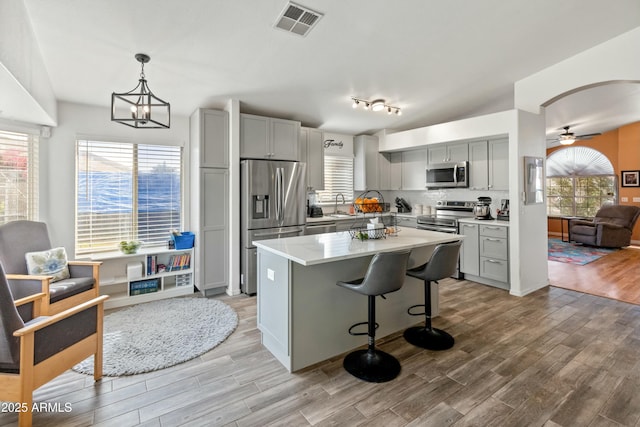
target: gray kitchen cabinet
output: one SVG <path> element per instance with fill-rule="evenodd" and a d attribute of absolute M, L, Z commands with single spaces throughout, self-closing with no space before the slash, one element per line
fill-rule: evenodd
<path fill-rule="evenodd" d="M 376 190 L 380 189 L 379 176 L 379 158 L 381 155 L 378 151 L 378 140 L 377 136 L 359 135 L 354 138 L 354 191 Z"/>
<path fill-rule="evenodd" d="M 299 148 L 300 122 L 282 119 L 272 118 L 247 114 L 240 114 L 240 157 L 256 159 L 288 160 L 299 161 Z"/>
<path fill-rule="evenodd" d="M 418 150 L 402 151 L 402 190 L 425 190 L 426 180 L 427 150 L 423 148 Z"/>
<path fill-rule="evenodd" d="M 505 283 L 509 282 L 508 273 L 508 229 L 506 226 L 484 225 L 480 225 L 479 235 L 480 251 L 480 276 L 489 279 Z"/>
<path fill-rule="evenodd" d="M 194 249 L 194 284 L 201 293 L 207 296 L 224 292 L 229 285 L 229 260 L 228 256 L 229 236 L 229 208 L 228 113 L 223 111 L 203 109 L 199 109 L 190 116 L 190 198 L 190 228 L 196 235 Z"/>
<path fill-rule="evenodd" d="M 509 147 L 508 138 L 493 140 L 488 141 L 488 188 L 491 190 L 509 190 L 509 160 L 508 162 Z"/>
<path fill-rule="evenodd" d="M 472 142 L 468 144 L 469 148 L 469 173 L 470 175 L 469 190 L 509 190 L 508 165 L 508 139 L 504 139 Z"/>
<path fill-rule="evenodd" d="M 462 240 L 462 245 L 460 253 L 460 271 L 467 274 L 480 275 L 480 270 L 479 261 L 480 257 L 479 250 L 479 224 L 464 223 L 460 223 L 459 230 L 460 233 L 466 237 Z"/>
<path fill-rule="evenodd" d="M 225 111 L 206 109 L 198 109 L 190 117 L 190 141 L 191 167 L 208 167 L 229 168 L 228 132 L 229 120 L 228 113 Z"/>
<path fill-rule="evenodd" d="M 445 144 L 438 144 L 428 147 L 428 155 L 427 159 L 429 164 L 435 163 L 469 161 L 468 143 L 447 143 Z"/>
<path fill-rule="evenodd" d="M 486 141 L 479 141 L 475 142 L 469 143 L 469 190 L 487 190 L 489 185 L 488 145 Z"/>
<path fill-rule="evenodd" d="M 197 286 L 203 295 L 207 296 L 223 292 L 227 288 L 229 279 L 229 242 L 228 238 L 229 234 L 228 207 L 229 196 L 228 189 L 228 170 L 224 169 L 204 168 L 200 170 L 200 197 L 198 233 L 196 239 L 196 265 L 195 272 L 197 279 Z"/>
<path fill-rule="evenodd" d="M 389 186 L 388 190 L 398 190 L 402 189 L 402 152 L 394 152 L 392 153 L 388 153 L 389 165 Z"/>
<path fill-rule="evenodd" d="M 315 190 L 324 190 L 324 135 L 322 130 L 304 127 L 300 127 L 300 161 L 306 162 L 306 166 L 307 188 Z"/>
<path fill-rule="evenodd" d="M 460 271 L 465 274 L 465 279 L 509 290 L 509 258 L 508 253 L 509 239 L 508 235 L 509 229 L 507 225 L 497 224 L 495 221 L 487 224 L 472 220 L 460 220 L 460 233 L 464 235 L 460 259 Z"/>

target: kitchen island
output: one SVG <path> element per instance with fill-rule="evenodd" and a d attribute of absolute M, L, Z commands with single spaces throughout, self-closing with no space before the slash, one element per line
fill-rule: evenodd
<path fill-rule="evenodd" d="M 351 238 L 350 232 L 341 232 L 257 241 L 253 242 L 258 249 L 257 260 L 257 276 L 258 284 L 257 301 L 258 327 L 262 334 L 262 343 L 289 371 L 293 372 L 366 344 L 367 336 L 350 336 L 347 331 L 350 325 L 367 320 L 367 298 L 336 285 L 339 280 L 351 280 L 363 277 L 371 259 L 376 253 L 412 249 L 409 267 L 417 266 L 428 260 L 437 244 L 460 240 L 464 237 L 460 235 L 400 227 L 397 235 L 379 239 L 360 240 Z M 398 291 L 386 295 L 386 299 L 376 298 L 376 315 L 379 326 L 375 336 L 382 337 L 418 323 L 422 319 L 407 314 L 407 308 L 424 300 L 422 282 L 407 276 L 403 287 Z M 437 315 L 437 298 L 434 298 L 433 309 Z"/>

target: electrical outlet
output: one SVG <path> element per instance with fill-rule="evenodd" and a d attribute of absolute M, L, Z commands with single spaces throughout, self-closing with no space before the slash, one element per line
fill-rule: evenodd
<path fill-rule="evenodd" d="M 633 202 L 640 202 L 640 197 L 634 197 L 632 198 Z"/>
<path fill-rule="evenodd" d="M 621 197 L 621 202 L 628 202 L 628 197 Z"/>

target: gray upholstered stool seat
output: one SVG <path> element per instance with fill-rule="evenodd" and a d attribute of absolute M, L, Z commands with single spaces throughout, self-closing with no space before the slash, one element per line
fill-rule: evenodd
<path fill-rule="evenodd" d="M 424 281 L 425 303 L 413 306 L 408 309 L 408 313 L 412 315 L 425 315 L 425 325 L 412 327 L 405 330 L 404 335 L 405 339 L 412 344 L 420 347 L 432 350 L 444 350 L 453 347 L 454 343 L 454 338 L 446 332 L 432 327 L 431 320 L 432 315 L 431 308 L 431 289 L 432 283 L 450 276 L 455 273 L 461 244 L 461 241 L 441 244 L 436 247 L 429 261 L 421 266 L 407 270 L 407 275 Z M 424 313 L 413 313 L 411 310 L 418 307 L 424 307 Z"/>
<path fill-rule="evenodd" d="M 368 348 L 364 350 L 357 350 L 347 355 L 343 362 L 344 369 L 359 379 L 371 382 L 385 382 L 394 379 L 400 372 L 400 364 L 396 358 L 389 354 L 375 348 L 375 330 L 377 326 L 375 319 L 375 297 L 399 290 L 403 284 L 410 253 L 408 250 L 399 252 L 379 253 L 374 256 L 371 261 L 364 278 L 357 279 L 352 281 L 338 281 L 337 285 L 368 297 L 368 321 L 356 324 L 349 328 L 349 333 L 353 335 L 364 335 L 364 333 L 352 333 L 353 327 L 364 324 L 368 324 Z"/>

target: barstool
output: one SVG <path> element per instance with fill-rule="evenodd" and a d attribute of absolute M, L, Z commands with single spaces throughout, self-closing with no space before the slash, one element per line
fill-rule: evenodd
<path fill-rule="evenodd" d="M 378 383 L 393 380 L 399 373 L 401 368 L 397 359 L 391 355 L 375 348 L 375 331 L 378 325 L 375 320 L 375 297 L 399 290 L 403 284 L 410 253 L 410 250 L 393 252 L 375 254 L 371 261 L 364 278 L 346 282 L 338 281 L 337 285 L 361 294 L 368 296 L 368 321 L 352 325 L 349 329 L 350 335 L 368 335 L 368 348 L 354 351 L 347 355 L 343 362 L 344 369 L 354 376 L 365 381 Z M 368 333 L 357 333 L 352 331 L 356 326 L 368 324 Z"/>
<path fill-rule="evenodd" d="M 425 315 L 425 325 L 412 327 L 405 330 L 404 335 L 405 339 L 413 345 L 431 350 L 445 350 L 454 346 L 454 338 L 446 332 L 432 327 L 431 316 L 431 284 L 454 274 L 456 270 L 461 245 L 461 241 L 439 244 L 435 249 L 430 259 L 426 264 L 407 270 L 407 275 L 424 281 L 425 304 L 413 305 L 406 311 L 411 315 Z M 424 313 L 413 313 L 411 310 L 418 307 L 425 307 Z"/>

